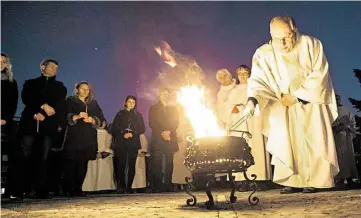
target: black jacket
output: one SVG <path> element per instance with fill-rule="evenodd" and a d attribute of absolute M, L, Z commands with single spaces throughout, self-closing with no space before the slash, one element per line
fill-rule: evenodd
<path fill-rule="evenodd" d="M 121 148 L 125 146 L 129 149 L 139 150 L 141 147 L 140 140 L 139 136 L 145 132 L 145 127 L 143 118 L 141 113 L 137 112 L 133 110 L 132 111 L 128 111 L 124 109 L 119 111 L 116 115 L 113 121 L 111 131 L 112 135 L 114 139 L 113 149 L 116 150 Z M 133 138 L 124 139 L 124 134 L 130 131 L 126 129 L 131 129 L 131 133 L 133 134 Z"/>
<path fill-rule="evenodd" d="M 18 97 L 18 89 L 16 80 L 11 81 L 7 80 L 1 80 L 1 119 L 6 120 L 7 124 L 11 123 L 13 119 L 17 109 Z"/>
<path fill-rule="evenodd" d="M 177 135 L 176 130 L 179 124 L 179 117 L 178 113 L 177 108 L 173 106 L 169 106 L 165 107 L 160 101 L 150 107 L 148 116 L 149 118 L 149 124 L 152 130 L 152 134 L 151 147 L 152 150 L 163 150 L 168 151 L 175 152 L 179 150 L 177 139 Z M 172 140 L 168 141 L 164 140 L 160 133 L 167 130 L 171 132 L 170 139 Z"/>
<path fill-rule="evenodd" d="M 56 80 L 55 76 L 53 77 L 46 77 L 42 75 L 34 79 L 26 80 L 23 86 L 23 89 L 21 95 L 22 100 L 25 107 L 21 115 L 20 123 L 20 127 L 19 131 L 20 135 L 32 135 L 36 134 L 37 130 L 37 122 L 33 119 L 34 115 L 40 112 L 45 116 L 45 120 L 39 123 L 39 132 L 45 135 L 52 137 L 56 137 L 58 130 L 58 126 L 62 119 L 64 114 L 62 103 L 64 105 L 67 92 L 66 88 L 62 82 Z M 44 111 L 40 108 L 43 104 L 47 104 L 54 108 L 56 113 L 52 116 L 48 117 Z"/>
<path fill-rule="evenodd" d="M 72 159 L 76 157 L 76 152 L 80 151 L 85 152 L 86 156 L 88 160 L 92 160 L 96 159 L 97 150 L 98 150 L 97 132 L 96 128 L 100 126 L 105 119 L 102 111 L 96 100 L 91 100 L 87 105 L 76 96 L 72 96 L 67 99 L 67 115 L 68 127 L 65 145 L 64 146 L 64 154 L 65 158 Z M 95 125 L 85 122 L 81 119 L 73 122 L 73 116 L 77 115 L 81 112 L 85 112 L 87 111 L 88 115 L 96 120 Z"/>

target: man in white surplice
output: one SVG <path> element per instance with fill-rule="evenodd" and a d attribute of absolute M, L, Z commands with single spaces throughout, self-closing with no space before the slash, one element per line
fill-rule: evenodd
<path fill-rule="evenodd" d="M 253 57 L 252 72 L 248 87 L 248 102 L 243 114 L 253 114 L 255 105 L 259 104 L 260 108 L 263 112 L 263 132 L 268 138 L 267 149 L 272 155 L 272 163 L 275 167 L 273 181 L 284 186 L 280 193 L 291 193 L 303 190 L 304 193 L 313 193 L 318 188 L 327 188 L 334 187 L 334 178 L 339 171 L 332 129 L 332 124 L 338 115 L 334 90 L 328 70 L 329 66 L 320 41 L 313 37 L 299 34 L 293 18 L 286 16 L 272 18 L 270 25 L 271 41 L 257 49 Z"/>
<path fill-rule="evenodd" d="M 246 122 L 242 123 L 238 122 L 243 118 L 243 111 L 245 106 L 247 102 L 247 87 L 248 79 L 251 74 L 250 68 L 245 65 L 240 65 L 242 66 L 237 67 L 236 71 L 239 83 L 236 87 L 231 90 L 228 96 L 226 112 L 230 118 L 226 128 L 227 130 L 231 130 L 228 134 L 232 136 L 244 137 L 243 133 L 236 131 L 249 131 L 252 135 L 248 142 L 252 150 L 252 154 L 254 158 L 255 165 L 251 166 L 247 171 L 249 175 L 256 174 L 258 181 L 262 180 L 269 181 L 271 176 L 270 172 L 270 168 L 269 154 L 265 151 L 264 140 L 261 130 L 262 123 L 261 116 L 255 116 L 250 119 Z M 245 179 L 242 173 L 234 173 L 235 177 L 235 181 L 244 181 Z"/>
<path fill-rule="evenodd" d="M 217 113 L 218 119 L 223 128 L 226 128 L 226 124 L 230 122 L 230 118 L 229 114 L 227 110 L 228 106 L 227 99 L 228 101 L 228 96 L 232 89 L 236 88 L 236 81 L 232 78 L 232 74 L 226 69 L 221 69 L 217 71 L 216 77 L 217 81 L 221 84 L 221 86 L 217 94 Z"/>
<path fill-rule="evenodd" d="M 219 123 L 220 124 L 222 128 L 226 129 L 230 121 L 230 117 L 228 111 L 227 112 L 228 104 L 228 96 L 232 89 L 236 88 L 236 81 L 232 78 L 232 74 L 226 69 L 221 69 L 217 71 L 216 76 L 217 81 L 219 82 L 221 86 L 217 94 L 217 115 Z M 220 174 L 216 174 L 217 180 L 221 180 L 221 177 L 225 179 L 226 181 L 227 173 L 218 173 Z"/>

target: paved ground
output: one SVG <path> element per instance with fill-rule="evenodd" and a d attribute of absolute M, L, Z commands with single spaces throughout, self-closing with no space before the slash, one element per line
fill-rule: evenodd
<path fill-rule="evenodd" d="M 215 191 L 214 195 L 217 202 L 213 210 L 206 210 L 204 203 L 208 197 L 202 192 L 195 192 L 198 198 L 198 202 L 196 206 L 192 207 L 187 206 L 185 202 L 188 196 L 184 193 L 180 193 L 117 195 L 113 194 L 91 195 L 85 198 L 68 199 L 64 198 L 60 198 L 48 200 L 26 200 L 22 203 L 10 203 L 2 200 L 1 211 L 1 217 L 50 217 L 54 218 L 63 217 L 133 217 L 172 217 L 170 218 L 182 217 L 263 217 L 361 217 L 361 190 L 322 192 L 311 194 L 304 194 L 300 193 L 291 195 L 280 195 L 278 190 L 270 190 L 272 191 L 260 192 L 256 194 L 260 199 L 259 205 L 253 206 L 248 204 L 248 193 L 237 193 L 238 199 L 236 203 L 231 204 L 228 199 L 229 192 L 223 191 Z"/>

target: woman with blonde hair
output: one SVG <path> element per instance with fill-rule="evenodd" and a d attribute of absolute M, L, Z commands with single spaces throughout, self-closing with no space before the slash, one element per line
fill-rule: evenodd
<path fill-rule="evenodd" d="M 22 194 L 16 193 L 20 186 L 15 184 L 19 182 L 16 178 L 19 170 L 14 169 L 14 167 L 17 163 L 15 159 L 14 142 L 15 137 L 13 137 L 12 131 L 13 123 L 13 119 L 17 109 L 18 99 L 18 89 L 16 80 L 13 77 L 13 73 L 11 67 L 10 57 L 2 52 L 1 55 L 1 134 L 1 142 L 1 155 L 9 155 L 9 166 L 7 176 L 7 183 L 5 188 L 6 192 L 5 194 L 8 195 L 12 194 L 16 197 L 20 197 Z M 4 184 L 1 185 L 4 187 Z"/>
<path fill-rule="evenodd" d="M 13 77 L 13 73 L 11 67 L 10 57 L 7 55 L 3 53 L 1 53 L 1 102 L 2 100 L 1 109 L 1 126 L 4 127 L 10 126 L 10 122 L 11 123 L 14 116 L 17 108 L 18 98 L 18 89 L 16 80 Z"/>

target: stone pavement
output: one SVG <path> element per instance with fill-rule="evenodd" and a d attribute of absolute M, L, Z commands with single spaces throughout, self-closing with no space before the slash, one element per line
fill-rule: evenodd
<path fill-rule="evenodd" d="M 95 217 L 166 217 L 174 218 L 183 217 L 223 217 L 227 218 L 236 217 L 344 217 L 361 217 L 361 190 L 322 192 L 311 194 L 304 194 L 300 193 L 289 195 L 280 195 L 278 189 L 264 192 L 257 192 L 256 196 L 260 198 L 259 204 L 255 206 L 248 205 L 248 197 L 249 193 L 236 193 L 238 198 L 237 202 L 231 204 L 229 201 L 229 192 L 223 191 L 216 191 L 213 193 L 216 203 L 215 207 L 212 211 L 205 208 L 204 203 L 208 198 L 204 192 L 195 192 L 198 199 L 197 206 L 191 207 L 186 205 L 186 200 L 189 196 L 184 193 L 137 194 L 127 195 L 106 194 L 98 195 L 89 195 L 84 198 L 58 198 L 47 200 L 37 200 L 27 199 L 20 203 L 12 203 L 2 200 L 1 211 L 1 217 L 49 217 L 53 218 L 64 217 L 84 217 L 88 218 Z"/>

